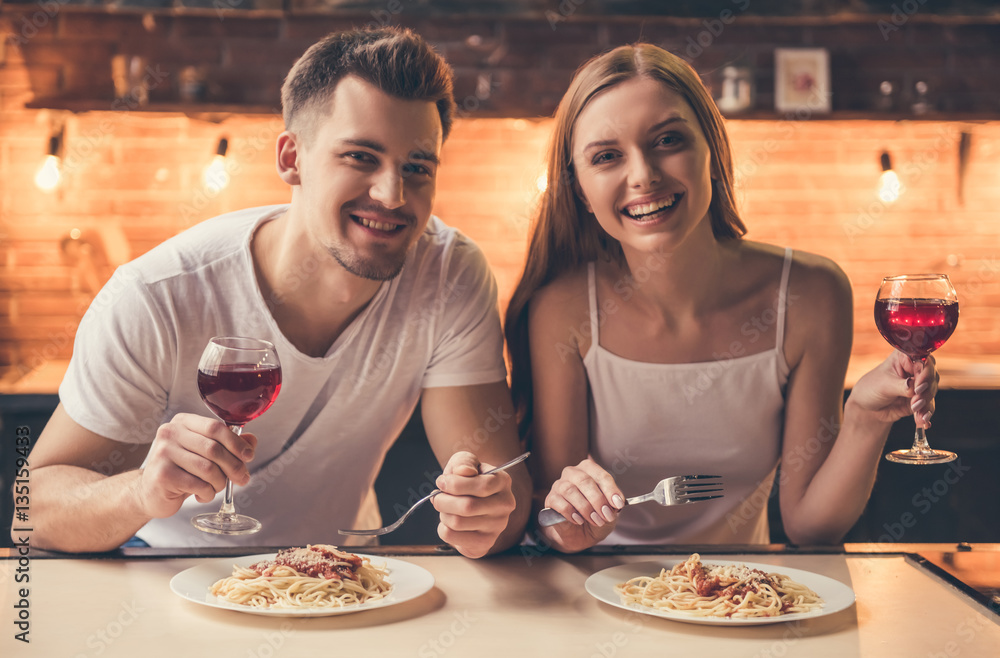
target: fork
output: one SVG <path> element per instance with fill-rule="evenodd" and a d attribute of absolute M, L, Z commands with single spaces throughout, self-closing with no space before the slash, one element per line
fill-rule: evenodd
<path fill-rule="evenodd" d="M 724 483 L 716 479 L 722 477 L 717 475 L 686 475 L 669 477 L 660 481 L 652 491 L 646 494 L 626 499 L 626 505 L 632 505 L 650 501 L 654 501 L 664 506 L 678 505 L 709 500 L 722 497 L 723 494 L 707 496 L 703 494 L 723 492 Z M 565 517 L 551 508 L 543 508 L 538 515 L 538 521 L 541 526 L 551 526 L 567 521 Z M 699 482 L 699 480 L 712 480 L 707 482 Z"/>
<path fill-rule="evenodd" d="M 399 528 L 403 523 L 409 517 L 421 506 L 426 502 L 438 494 L 442 493 L 440 489 L 435 489 L 426 496 L 418 501 L 400 517 L 393 523 L 385 527 L 376 529 L 358 530 L 338 530 L 339 534 L 344 535 L 381 536 L 392 532 Z M 500 466 L 489 470 L 480 475 L 487 475 L 506 470 L 511 467 L 525 460 L 531 454 L 530 451 L 524 453 Z"/>

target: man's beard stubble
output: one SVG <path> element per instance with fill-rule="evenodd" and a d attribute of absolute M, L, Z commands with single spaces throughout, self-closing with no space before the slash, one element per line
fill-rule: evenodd
<path fill-rule="evenodd" d="M 326 248 L 331 256 L 346 270 L 352 274 L 365 279 L 379 281 L 390 281 L 398 276 L 405 262 L 409 248 L 397 257 L 388 258 L 383 262 L 375 262 L 371 259 L 364 259 L 337 246 L 330 246 Z"/>
<path fill-rule="evenodd" d="M 398 276 L 401 271 L 412 244 L 399 254 L 388 254 L 382 259 L 372 258 L 368 259 L 363 258 L 343 244 L 327 245 L 327 250 L 336 261 L 349 272 L 364 279 L 379 281 L 389 281 Z M 342 213 L 348 222 L 354 221 L 349 216 L 355 212 L 369 210 L 375 210 L 383 213 L 387 212 L 385 208 L 377 207 L 362 203 L 347 203 L 342 209 Z M 404 212 L 396 211 L 387 211 L 403 222 L 407 228 L 416 224 L 416 217 Z"/>

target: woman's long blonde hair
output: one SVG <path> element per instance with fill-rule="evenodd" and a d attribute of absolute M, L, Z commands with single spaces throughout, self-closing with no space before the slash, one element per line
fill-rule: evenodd
<path fill-rule="evenodd" d="M 541 198 L 531 225 L 526 265 L 506 311 L 505 332 L 511 368 L 512 392 L 522 438 L 528 435 L 532 417 L 532 382 L 528 336 L 528 308 L 534 293 L 563 273 L 578 269 L 586 263 L 600 259 L 613 260 L 627 268 L 620 243 L 605 232 L 575 192 L 572 152 L 572 136 L 578 116 L 595 95 L 622 82 L 643 76 L 659 80 L 682 97 L 692 108 L 709 146 L 713 187 L 709 213 L 714 236 L 718 240 L 739 238 L 747 231 L 736 210 L 733 188 L 733 168 L 730 146 L 721 115 L 698 75 L 684 60 L 652 44 L 634 44 L 620 47 L 589 60 L 578 71 L 558 107 L 547 159 L 547 187 Z"/>

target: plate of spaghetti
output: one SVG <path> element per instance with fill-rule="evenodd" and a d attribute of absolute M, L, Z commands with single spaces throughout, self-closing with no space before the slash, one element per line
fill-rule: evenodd
<path fill-rule="evenodd" d="M 349 553 L 329 545 L 317 544 L 299 548 L 288 548 L 275 553 L 215 559 L 175 575 L 169 584 L 173 592 L 196 604 L 260 615 L 305 617 L 343 614 L 389 606 L 413 599 L 430 590 L 434 584 L 434 577 L 423 568 L 404 561 L 383 557 Z"/>
<path fill-rule="evenodd" d="M 839 581 L 811 572 L 771 565 L 719 560 L 703 563 L 699 554 L 695 553 L 685 560 L 661 560 L 625 564 L 605 569 L 590 576 L 586 582 L 586 590 L 598 600 L 623 609 L 690 623 L 730 625 L 754 625 L 795 621 L 833 614 L 851 606 L 855 600 L 854 590 Z"/>

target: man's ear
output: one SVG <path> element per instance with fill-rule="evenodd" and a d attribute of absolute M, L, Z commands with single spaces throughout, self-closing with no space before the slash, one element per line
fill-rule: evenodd
<path fill-rule="evenodd" d="M 297 138 L 295 134 L 286 130 L 278 136 L 276 144 L 276 164 L 280 178 L 289 185 L 297 185 L 301 184 Z"/>

